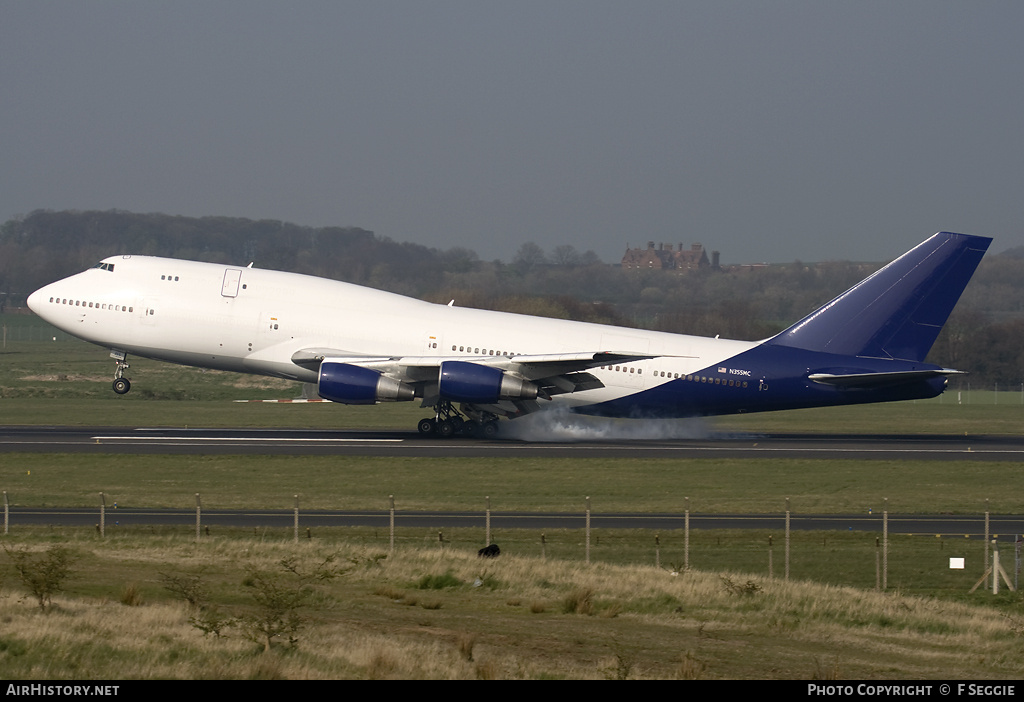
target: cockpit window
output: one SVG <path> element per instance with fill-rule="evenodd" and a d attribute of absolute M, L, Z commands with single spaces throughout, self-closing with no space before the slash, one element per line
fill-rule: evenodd
<path fill-rule="evenodd" d="M 114 269 L 114 264 L 112 263 L 101 262 L 93 267 L 98 269 L 110 271 L 112 272 Z"/>

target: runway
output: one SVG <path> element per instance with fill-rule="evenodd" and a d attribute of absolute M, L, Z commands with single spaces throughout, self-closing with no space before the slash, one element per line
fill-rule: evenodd
<path fill-rule="evenodd" d="M 518 457 L 627 458 L 775 458 L 908 460 L 1024 461 L 1024 436 L 901 435 L 897 434 L 757 434 L 730 432 L 709 432 L 706 437 L 678 439 L 614 439 L 575 441 L 557 438 L 549 441 L 487 440 L 457 437 L 448 439 L 425 438 L 413 431 L 380 430 L 224 429 L 125 427 L 0 426 L 0 452 L 159 454 L 359 455 L 378 456 L 472 458 Z"/>
<path fill-rule="evenodd" d="M 1024 437 L 1010 436 L 803 434 L 753 434 L 713 432 L 702 438 L 661 440 L 533 441 L 425 438 L 411 431 L 31 426 L 0 426 L 0 452 L 151 454 L 313 455 L 475 458 L 518 457 L 627 458 L 641 457 L 687 459 L 706 458 L 755 459 L 769 458 L 1008 461 L 1024 461 Z M 985 531 L 981 515 L 889 515 L 888 528 L 891 533 L 981 537 Z M 205 526 L 291 528 L 295 521 L 291 510 L 211 510 L 200 515 Z M 11 507 L 9 516 L 12 524 L 87 526 L 100 523 L 99 509 L 35 508 Z M 792 530 L 882 531 L 882 516 L 878 513 L 847 515 L 791 515 Z M 129 509 L 106 510 L 106 523 L 114 526 L 195 525 L 195 510 Z M 387 528 L 391 515 L 380 511 L 313 511 L 300 513 L 300 528 L 355 526 Z M 677 514 L 592 514 L 592 528 L 673 530 L 684 528 L 685 515 Z M 568 529 L 584 527 L 584 514 L 528 513 L 493 513 L 492 528 Z M 435 529 L 484 526 L 483 512 L 397 512 L 396 526 Z M 779 532 L 784 528 L 784 515 L 689 515 L 691 529 L 764 529 Z M 1024 531 L 1024 516 L 998 515 L 991 519 L 990 533 L 1009 538 Z"/>

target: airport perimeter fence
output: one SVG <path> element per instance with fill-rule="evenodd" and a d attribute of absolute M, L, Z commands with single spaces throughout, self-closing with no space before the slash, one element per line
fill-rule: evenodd
<path fill-rule="evenodd" d="M 29 342 L 57 342 L 80 341 L 75 337 L 50 325 L 33 325 L 19 324 L 15 322 L 9 323 L 5 321 L 0 327 L 2 331 L 2 348 L 6 349 L 9 344 Z"/>
<path fill-rule="evenodd" d="M 201 495 L 197 493 L 193 509 L 163 510 L 124 510 L 101 492 L 97 508 L 51 511 L 40 522 L 38 509 L 11 510 L 7 491 L 3 491 L 3 535 L 9 536 L 13 525 L 44 525 L 49 529 L 93 526 L 98 538 L 132 538 L 132 534 L 173 533 L 198 543 L 235 537 L 262 541 L 291 542 L 296 548 L 343 543 L 395 552 L 397 546 L 475 552 L 482 558 L 513 554 L 570 562 L 652 565 L 675 576 L 694 570 L 751 575 L 776 579 L 802 579 L 885 591 L 926 589 L 1018 591 L 1024 558 L 1024 516 L 981 514 L 938 517 L 890 514 L 888 507 L 865 515 L 794 515 L 787 498 L 784 511 L 776 514 L 721 515 L 692 513 L 686 497 L 683 513 L 664 515 L 599 514 L 592 511 L 590 498 L 585 499 L 581 513 L 492 513 L 489 497 L 479 511 L 454 513 L 398 511 L 392 495 L 387 510 L 371 512 L 337 511 L 301 511 L 297 494 L 291 510 L 204 510 Z M 936 525 L 949 527 L 943 534 L 928 531 L 922 527 Z"/>

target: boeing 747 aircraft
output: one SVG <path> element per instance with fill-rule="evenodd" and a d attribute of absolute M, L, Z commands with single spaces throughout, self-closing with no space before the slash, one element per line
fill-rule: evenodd
<path fill-rule="evenodd" d="M 418 424 L 422 434 L 494 436 L 499 416 L 514 418 L 560 402 L 582 413 L 632 418 L 697 416 L 928 398 L 941 394 L 954 370 L 924 360 L 992 239 L 940 232 L 780 333 L 761 342 L 706 338 L 439 305 L 333 280 L 262 269 L 124 254 L 106 258 L 93 268 L 43 287 L 28 298 L 29 307 L 51 325 L 109 350 L 116 363 L 112 389 L 123 395 L 132 387 L 125 373 L 129 354 L 181 364 L 316 383 L 320 397 L 349 405 L 418 400 L 433 413 Z"/>

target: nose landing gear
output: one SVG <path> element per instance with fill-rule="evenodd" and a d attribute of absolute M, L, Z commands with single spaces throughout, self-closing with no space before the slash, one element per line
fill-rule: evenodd
<path fill-rule="evenodd" d="M 125 360 L 127 356 L 126 352 L 112 351 L 110 355 L 115 359 L 116 367 L 112 385 L 114 392 L 120 395 L 128 393 L 132 387 L 129 379 L 124 377 L 124 372 L 131 366 Z"/>

